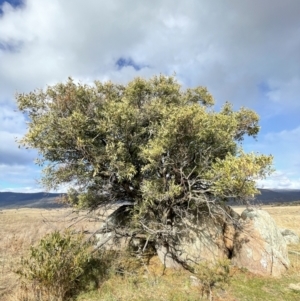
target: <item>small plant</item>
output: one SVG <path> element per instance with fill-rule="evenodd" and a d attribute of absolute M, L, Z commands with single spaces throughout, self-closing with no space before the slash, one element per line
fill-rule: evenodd
<path fill-rule="evenodd" d="M 101 269 L 100 259 L 91 255 L 92 242 L 84 240 L 83 234 L 73 234 L 69 231 L 60 232 L 56 231 L 42 238 L 37 246 L 32 246 L 27 257 L 21 259 L 21 266 L 17 272 L 21 276 L 22 282 L 22 287 L 24 291 L 29 291 L 35 295 L 35 300 L 59 301 L 66 300 L 84 288 L 90 285 L 91 280 L 95 281 Z"/>
<path fill-rule="evenodd" d="M 220 260 L 215 263 L 207 262 L 201 262 L 196 266 L 194 271 L 196 276 L 199 280 L 199 286 L 203 298 L 204 293 L 210 301 L 213 300 L 213 288 L 219 288 L 223 289 L 229 283 L 230 277 L 230 260 L 226 259 L 224 260 Z"/>

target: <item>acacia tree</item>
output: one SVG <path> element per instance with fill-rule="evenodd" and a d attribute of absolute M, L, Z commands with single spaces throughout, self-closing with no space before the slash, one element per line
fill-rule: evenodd
<path fill-rule="evenodd" d="M 204 86 L 183 90 L 175 78 L 161 75 L 148 79 L 137 78 L 126 85 L 95 81 L 93 85 L 75 83 L 71 78 L 66 82 L 27 94 L 17 94 L 18 107 L 29 119 L 27 132 L 20 142 L 23 146 L 37 149 L 40 155 L 37 162 L 45 167 L 42 183 L 47 189 L 55 189 L 62 184 L 68 184 L 74 187 L 68 194 L 68 201 L 74 205 L 91 209 L 119 200 L 132 202 L 131 219 L 135 225 L 149 231 L 156 227 L 157 233 L 166 225 L 171 224 L 189 208 L 199 208 L 204 204 L 217 204 L 232 200 L 244 202 L 258 192 L 255 185 L 257 179 L 263 178 L 271 172 L 272 156 L 243 153 L 242 142 L 245 135 L 256 137 L 259 130 L 257 113 L 245 108 L 235 111 L 229 103 L 225 103 L 219 113 L 213 110 L 214 99 Z"/>

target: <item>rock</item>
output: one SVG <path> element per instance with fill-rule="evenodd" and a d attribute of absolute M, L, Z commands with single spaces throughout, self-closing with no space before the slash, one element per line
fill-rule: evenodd
<path fill-rule="evenodd" d="M 122 251 L 128 248 L 129 244 L 132 240 L 132 235 L 126 229 L 127 222 L 129 221 L 132 207 L 132 204 L 124 204 L 119 207 L 107 217 L 105 222 L 99 230 L 97 234 L 95 235 L 97 243 L 96 244 L 96 248 L 101 248 L 107 250 Z"/>
<path fill-rule="evenodd" d="M 223 236 L 225 246 L 230 252 L 230 254 L 233 250 L 234 246 L 234 242 L 235 230 L 236 232 L 235 226 L 231 223 L 225 223 L 224 227 Z"/>
<path fill-rule="evenodd" d="M 117 236 L 114 232 L 106 232 L 108 233 L 103 233 L 95 235 L 97 243 L 96 244 L 96 248 L 107 250 L 122 251 L 128 248 L 130 241 L 130 237 Z"/>
<path fill-rule="evenodd" d="M 164 265 L 169 268 L 178 268 L 181 266 L 192 266 L 204 260 L 207 261 L 215 262 L 220 259 L 228 258 L 233 250 L 233 239 L 235 235 L 235 229 L 233 221 L 229 214 L 230 210 L 225 207 L 216 207 L 212 209 L 212 216 L 206 206 L 196 214 L 192 215 L 188 218 L 183 218 L 174 229 L 174 233 L 178 233 L 176 238 L 173 242 L 168 242 L 163 245 L 156 246 L 157 254 Z"/>
<path fill-rule="evenodd" d="M 256 274 L 265 275 L 279 276 L 286 271 L 289 265 L 289 262 L 286 242 L 275 222 L 266 211 L 255 209 L 246 209 L 242 214 L 239 222 L 241 228 L 237 230 L 234 239 L 234 245 L 232 263 L 239 267 L 247 268 L 249 271 Z"/>
<path fill-rule="evenodd" d="M 299 242 L 299 236 L 293 231 L 288 229 L 280 228 L 279 228 L 281 233 L 285 240 L 287 244 L 298 244 Z"/>
<path fill-rule="evenodd" d="M 166 246 L 161 245 L 161 246 L 156 245 L 156 251 L 158 256 L 160 260 L 164 265 L 165 267 L 175 269 L 180 269 L 183 267 L 181 263 L 179 263 L 177 258 L 176 257 L 172 252 L 168 251 L 168 247 Z"/>
<path fill-rule="evenodd" d="M 119 207 L 106 218 L 106 222 L 103 225 L 99 231 L 102 232 L 110 232 L 118 228 L 126 227 L 127 222 L 130 220 L 130 216 L 132 208 L 133 208 L 132 205 L 126 204 L 127 205 L 122 205 Z"/>
<path fill-rule="evenodd" d="M 155 243 L 155 249 L 160 260 L 166 267 L 177 269 L 194 266 L 201 261 L 215 262 L 225 258 L 232 258 L 232 263 L 239 267 L 243 267 L 256 274 L 265 275 L 279 276 L 288 268 L 289 264 L 287 249 L 287 240 L 284 236 L 295 239 L 295 233 L 286 229 L 279 229 L 274 221 L 266 211 L 255 209 L 246 209 L 240 217 L 228 206 L 220 206 L 214 205 L 209 210 L 205 206 L 196 212 L 191 212 L 186 216 L 176 221 L 174 225 L 169 228 L 174 234 L 172 238 L 161 236 Z M 101 248 L 120 251 L 130 247 L 140 251 L 148 242 L 146 236 L 137 237 L 132 233 L 126 232 L 126 225 L 132 208 L 126 205 L 119 208 L 108 217 L 107 221 L 97 236 L 98 240 L 97 246 Z"/>
<path fill-rule="evenodd" d="M 223 237 L 223 233 L 224 225 L 217 220 L 215 220 L 207 214 L 205 213 L 198 217 L 198 220 L 195 219 L 191 221 L 189 220 L 184 220 L 185 224 L 179 230 L 184 234 L 179 237 L 180 242 L 173 248 L 176 255 L 180 262 L 184 262 L 188 264 L 194 264 L 203 260 L 210 261 L 214 261 L 228 256 L 228 251 L 225 244 Z M 188 232 L 184 233 L 184 228 L 188 228 Z"/>

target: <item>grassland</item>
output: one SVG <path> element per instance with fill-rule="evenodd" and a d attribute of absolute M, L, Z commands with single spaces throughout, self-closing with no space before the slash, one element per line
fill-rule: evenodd
<path fill-rule="evenodd" d="M 95 215 L 84 218 L 84 214 L 73 213 L 70 209 L 54 209 L 50 210 L 42 209 L 10 209 L 0 211 L 0 301 L 20 301 L 18 294 L 18 278 L 14 271 L 21 256 L 25 254 L 31 245 L 36 242 L 47 233 L 57 229 L 63 229 L 71 226 L 78 230 L 87 230 L 92 232 L 98 228 L 101 223 Z M 92 301 L 101 300 L 108 301 L 121 300 L 201 300 L 199 288 L 193 285 L 190 272 L 166 270 L 160 263 L 157 257 L 153 257 L 147 266 L 141 267 L 137 273 L 130 273 L 119 275 L 113 274 L 100 285 L 98 290 L 85 293 L 78 296 L 78 300 Z M 289 301 L 300 300 L 300 292 L 289 288 L 290 284 L 300 284 L 300 245 L 290 246 L 291 269 L 285 275 L 278 279 L 254 276 L 246 271 L 242 271 L 232 268 L 231 273 L 231 283 L 225 290 L 219 289 L 215 291 L 215 300 L 244 301 L 249 300 L 285 300 Z M 300 206 L 274 207 L 269 206 L 262 208 L 268 211 L 280 227 L 292 229 L 300 236 Z M 240 212 L 245 208 L 237 207 L 236 211 Z"/>
<path fill-rule="evenodd" d="M 0 300 L 2 301 L 9 300 L 7 296 L 12 294 L 17 285 L 17 280 L 18 278 L 14 271 L 21 256 L 26 254 L 30 246 L 47 234 L 55 230 L 61 230 L 70 227 L 79 230 L 86 230 L 93 232 L 100 223 L 95 221 L 94 217 L 85 217 L 84 213 L 79 214 L 69 209 L 8 209 L 0 211 Z"/>

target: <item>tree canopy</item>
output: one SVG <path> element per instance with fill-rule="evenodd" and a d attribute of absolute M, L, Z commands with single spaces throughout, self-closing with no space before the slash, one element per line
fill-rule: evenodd
<path fill-rule="evenodd" d="M 134 217 L 140 220 L 150 216 L 162 222 L 168 219 L 183 208 L 199 206 L 204 203 L 215 202 L 225 202 L 229 200 L 245 201 L 257 193 L 256 180 L 264 177 L 271 172 L 272 156 L 243 152 L 242 147 L 243 138 L 247 135 L 255 137 L 259 131 L 259 116 L 251 110 L 243 108 L 235 112 L 230 103 L 225 103 L 221 110 L 217 112 L 213 109 L 214 101 L 212 96 L 205 87 L 183 89 L 174 77 L 160 75 L 148 79 L 136 78 L 126 85 L 95 81 L 93 85 L 77 83 L 70 78 L 67 82 L 48 87 L 46 90 L 37 90 L 27 94 L 17 94 L 18 108 L 29 117 L 28 130 L 20 142 L 21 145 L 39 150 L 39 156 L 37 163 L 44 166 L 42 182 L 47 189 L 57 189 L 62 183 L 72 186 L 68 198 L 69 202 L 81 207 L 96 208 L 102 204 L 119 200 L 133 202 Z"/>

